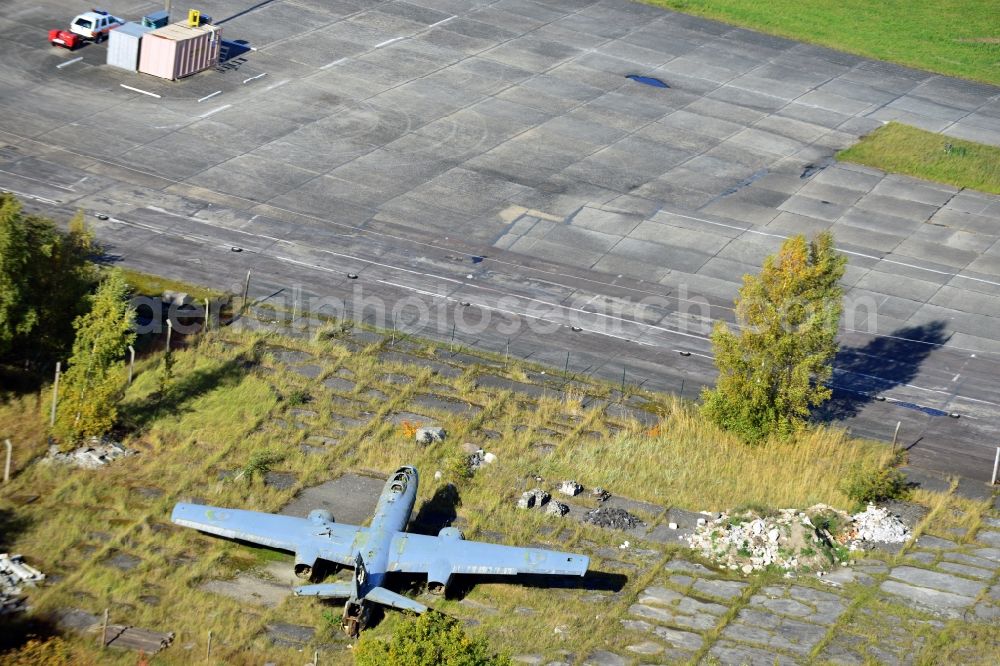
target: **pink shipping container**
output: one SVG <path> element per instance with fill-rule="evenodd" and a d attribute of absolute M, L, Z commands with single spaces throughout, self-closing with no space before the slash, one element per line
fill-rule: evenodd
<path fill-rule="evenodd" d="M 188 76 L 214 66 L 218 63 L 222 30 L 210 25 L 190 27 L 184 21 L 166 26 L 143 35 L 138 68 L 139 72 L 173 80 Z"/>

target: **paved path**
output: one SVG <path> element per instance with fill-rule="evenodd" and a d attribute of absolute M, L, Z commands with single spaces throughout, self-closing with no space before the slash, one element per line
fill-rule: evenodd
<path fill-rule="evenodd" d="M 701 565 L 679 558 L 669 561 L 655 583 L 643 591 L 624 613 L 619 647 L 594 651 L 583 662 L 592 666 L 613 666 L 637 663 L 677 663 L 686 662 L 757 665 L 814 663 L 856 665 L 873 661 L 886 664 L 911 664 L 934 654 L 921 651 L 941 649 L 934 646 L 950 618 L 1000 626 L 1000 521 L 995 510 L 976 536 L 966 545 L 933 536 L 920 537 L 895 565 L 872 559 L 819 578 L 807 575 L 779 584 L 761 586 L 750 582 L 725 580 Z M 534 664 L 559 663 L 540 654 L 515 656 L 515 661 Z M 983 659 L 984 653 L 968 653 L 967 660 Z"/>
<path fill-rule="evenodd" d="M 226 68 L 173 84 L 103 66 L 103 45 L 70 53 L 36 40 L 66 10 L 57 4 L 13 1 L 0 21 L 0 186 L 22 194 L 39 210 L 61 215 L 79 207 L 113 217 L 96 228 L 113 256 L 134 267 L 237 290 L 248 267 L 256 272 L 252 295 L 291 294 L 297 284 L 306 296 L 346 301 L 421 299 L 433 306 L 427 332 L 448 336 L 462 301 L 494 318 L 484 331 L 464 334 L 463 342 L 532 358 L 607 377 L 692 395 L 714 378 L 705 332 L 710 319 L 729 319 L 738 281 L 789 234 L 832 228 L 848 257 L 848 312 L 836 377 L 838 400 L 824 415 L 865 435 L 888 439 L 896 422 L 916 464 L 988 479 L 1000 410 L 996 382 L 1000 344 L 1000 199 L 830 162 L 833 153 L 887 120 L 895 119 L 958 137 L 1000 145 L 1000 89 L 855 57 L 624 1 L 438 0 L 368 3 L 274 1 L 255 8 L 230 0 L 206 3 L 227 37 L 255 47 Z M 497 321 L 505 316 L 566 324 L 554 332 L 504 331 Z M 106 8 L 130 16 L 157 8 L 118 0 Z M 625 78 L 634 72 L 660 77 L 670 89 L 647 87 Z"/>

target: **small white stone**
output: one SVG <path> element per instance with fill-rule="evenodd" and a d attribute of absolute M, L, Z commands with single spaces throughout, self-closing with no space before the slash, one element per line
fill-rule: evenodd
<path fill-rule="evenodd" d="M 618 547 L 621 549 L 626 549 L 630 547 L 630 542 L 627 540 Z"/>
<path fill-rule="evenodd" d="M 443 476 L 443 474 L 441 470 L 437 470 L 434 475 L 435 480 L 440 480 Z"/>
<path fill-rule="evenodd" d="M 669 524 L 668 522 L 668 527 L 670 530 L 674 530 L 678 529 L 678 526 L 676 522 L 670 522 Z"/>
<path fill-rule="evenodd" d="M 704 518 L 698 518 L 696 522 L 697 526 L 704 526 L 706 523 L 706 519 Z"/>
<path fill-rule="evenodd" d="M 488 452 L 483 455 L 483 461 L 488 464 L 491 464 L 497 460 L 497 456 L 491 452 Z"/>

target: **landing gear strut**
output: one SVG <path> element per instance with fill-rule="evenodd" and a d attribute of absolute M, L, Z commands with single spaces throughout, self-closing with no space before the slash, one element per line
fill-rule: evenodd
<path fill-rule="evenodd" d="M 366 627 L 369 618 L 370 612 L 368 605 L 363 602 L 353 602 L 349 601 L 345 606 L 342 621 L 342 628 L 349 637 L 353 638 L 357 638 L 362 630 Z"/>

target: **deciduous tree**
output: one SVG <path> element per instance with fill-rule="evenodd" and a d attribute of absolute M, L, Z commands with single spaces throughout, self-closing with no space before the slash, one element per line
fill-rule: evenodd
<path fill-rule="evenodd" d="M 469 637 L 457 620 L 433 611 L 429 611 L 417 617 L 404 620 L 388 642 L 364 633 L 354 649 L 355 666 L 510 666 L 509 657 L 493 654 L 485 639 Z"/>
<path fill-rule="evenodd" d="M 90 311 L 74 320 L 76 336 L 68 369 L 64 376 L 63 389 L 58 411 L 57 433 L 72 439 L 106 434 L 113 426 L 117 418 L 117 403 L 127 382 L 124 354 L 128 346 L 135 340 L 134 323 L 135 312 L 129 300 L 130 290 L 120 270 L 112 270 L 103 281 L 92 298 Z"/>
<path fill-rule="evenodd" d="M 805 426 L 811 409 L 829 398 L 832 392 L 824 383 L 830 379 L 842 304 L 842 290 L 839 284 L 847 260 L 835 251 L 832 234 L 824 231 L 811 242 L 801 235 L 788 239 L 776 254 L 766 258 L 760 275 L 746 275 L 736 303 L 737 331 L 720 321 L 711 335 L 719 377 L 715 388 L 703 391 L 703 413 L 714 422 L 750 441 L 760 441 L 773 434 L 786 436 Z"/>

